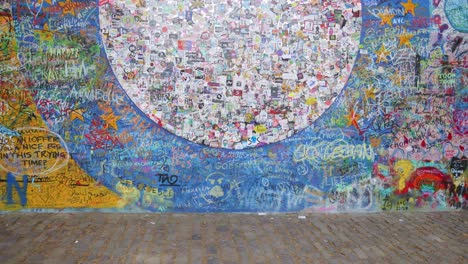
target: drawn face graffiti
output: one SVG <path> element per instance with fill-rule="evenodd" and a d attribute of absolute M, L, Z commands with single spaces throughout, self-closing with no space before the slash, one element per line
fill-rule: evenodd
<path fill-rule="evenodd" d="M 116 1 L 100 6 L 101 34 L 110 64 L 120 83 L 134 103 L 149 117 L 169 131 L 190 141 L 214 147 L 242 149 L 280 141 L 307 127 L 328 109 L 343 88 L 350 74 L 358 49 L 361 28 L 360 1 L 312 3 L 303 1 L 262 1 L 258 0 L 230 1 Z"/>
<path fill-rule="evenodd" d="M 207 193 L 203 195 L 203 199 L 208 203 L 218 203 L 223 201 L 227 199 L 230 195 L 233 187 L 230 183 L 225 177 L 227 177 L 223 173 L 215 172 L 207 176 L 206 181 L 207 185 L 210 189 Z"/>

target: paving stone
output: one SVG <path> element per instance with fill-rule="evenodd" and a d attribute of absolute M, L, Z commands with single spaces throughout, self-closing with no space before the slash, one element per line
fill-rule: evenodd
<path fill-rule="evenodd" d="M 0 263 L 171 263 L 334 263 L 468 263 L 468 253 L 466 249 L 468 235 L 467 210 L 454 212 L 402 213 L 311 215 L 300 221 L 295 214 L 283 214 L 271 216 L 260 216 L 252 214 L 114 214 L 90 213 L 62 214 L 28 214 L 12 213 L 0 215 Z"/>
<path fill-rule="evenodd" d="M 249 263 L 249 252 L 247 252 L 244 250 L 240 251 L 242 250 L 239 250 L 240 262 L 241 263 L 247 263 L 245 264 Z"/>
<path fill-rule="evenodd" d="M 192 240 L 201 240 L 202 238 L 203 237 L 199 234 L 193 234 L 192 236 Z"/>
<path fill-rule="evenodd" d="M 211 245 L 207 245 L 207 254 L 217 254 L 217 250 L 218 251 L 215 244 L 209 244 Z"/>
<path fill-rule="evenodd" d="M 366 259 L 369 257 L 359 248 L 355 248 L 353 249 L 357 256 L 361 259 Z"/>
<path fill-rule="evenodd" d="M 281 263 L 288 264 L 294 264 L 297 262 L 294 259 L 294 257 L 290 255 L 280 255 L 279 257 L 281 261 Z"/>
<path fill-rule="evenodd" d="M 228 262 L 238 263 L 239 261 L 239 254 L 236 250 L 232 249 L 224 251 L 221 253 L 221 257 L 222 263 L 230 263 Z"/>
<path fill-rule="evenodd" d="M 217 264 L 221 263 L 217 257 L 215 256 L 209 256 L 207 259 L 207 264 Z"/>

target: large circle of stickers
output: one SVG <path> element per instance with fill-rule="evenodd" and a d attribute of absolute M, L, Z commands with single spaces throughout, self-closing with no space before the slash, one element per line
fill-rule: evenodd
<path fill-rule="evenodd" d="M 344 86 L 350 74 L 358 49 L 361 28 L 360 1 L 210 1 L 173 1 L 115 0 L 100 7 L 101 34 L 110 64 L 120 83 L 137 106 L 149 117 L 167 130 L 190 141 L 214 147 L 239 149 L 252 146 L 258 146 L 282 140 L 307 127 L 329 108 Z"/>

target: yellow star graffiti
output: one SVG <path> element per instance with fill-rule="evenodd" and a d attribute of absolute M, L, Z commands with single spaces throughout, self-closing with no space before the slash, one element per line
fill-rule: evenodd
<path fill-rule="evenodd" d="M 70 114 L 70 118 L 73 122 L 73 120 L 78 119 L 82 121 L 84 121 L 83 113 L 86 111 L 83 109 L 76 109 L 78 110 L 73 110 Z"/>
<path fill-rule="evenodd" d="M 359 115 L 352 110 L 351 110 L 349 114 L 350 115 L 345 116 L 348 121 L 347 125 L 348 127 L 352 125 L 358 129 L 359 131 L 360 129 L 358 123 L 359 118 L 360 120 L 360 115 Z"/>
<path fill-rule="evenodd" d="M 373 87 L 369 87 L 368 89 L 365 89 L 365 97 L 368 99 L 372 99 L 376 100 L 376 95 L 377 89 Z"/>
<path fill-rule="evenodd" d="M 105 121 L 108 126 L 110 126 L 116 130 L 118 130 L 118 128 L 117 121 L 122 117 L 118 116 L 115 116 L 114 113 L 110 113 L 106 115 L 101 115 L 101 118 Z"/>
<path fill-rule="evenodd" d="M 51 5 L 52 5 L 52 0 L 38 0 L 38 4 L 43 4 L 41 3 L 46 2 Z"/>
<path fill-rule="evenodd" d="M 407 45 L 405 46 L 411 47 L 411 43 L 410 41 L 414 34 L 406 33 L 405 33 L 398 36 L 399 40 L 399 44 L 398 47 L 401 47 L 403 45 Z"/>
<path fill-rule="evenodd" d="M 62 6 L 62 16 L 66 16 L 64 15 L 69 14 L 75 16 L 76 16 L 74 2 L 73 4 L 72 0 L 67 0 L 64 2 L 60 2 L 58 3 L 61 8 Z"/>
<path fill-rule="evenodd" d="M 411 1 L 413 0 L 406 0 L 409 2 L 404 3 L 404 2 L 400 4 L 404 7 L 405 11 L 405 14 L 410 13 L 414 16 L 415 16 L 415 9 L 417 6 L 417 4 L 415 4 Z"/>
<path fill-rule="evenodd" d="M 381 62 L 382 61 L 388 62 L 387 56 L 389 56 L 390 52 L 391 51 L 386 50 L 385 46 L 382 44 L 379 50 L 376 51 L 377 59 L 377 63 Z"/>
<path fill-rule="evenodd" d="M 394 18 L 395 14 L 391 14 L 386 13 L 382 14 L 379 14 L 379 18 L 380 17 L 382 21 L 381 21 L 380 25 L 383 25 L 388 24 L 389 26 L 393 26 L 392 23 L 392 19 Z"/>

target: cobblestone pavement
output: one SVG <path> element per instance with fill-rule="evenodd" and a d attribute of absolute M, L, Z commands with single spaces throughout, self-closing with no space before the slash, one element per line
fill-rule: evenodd
<path fill-rule="evenodd" d="M 0 263 L 186 263 L 367 263 L 468 263 L 468 211 L 417 213 L 337 214 L 307 214 L 305 219 L 299 214 L 274 214 L 270 215 L 242 214 L 122 214 L 98 213 L 20 214 L 16 213 L 0 215 Z"/>

